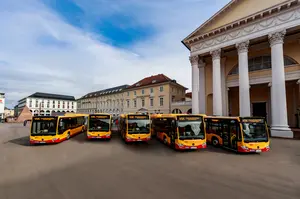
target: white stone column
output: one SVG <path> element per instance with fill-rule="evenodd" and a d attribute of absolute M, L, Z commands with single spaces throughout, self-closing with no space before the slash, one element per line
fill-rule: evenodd
<path fill-rule="evenodd" d="M 195 114 L 199 114 L 199 57 L 197 56 L 193 56 L 189 58 L 192 66 L 192 113 Z"/>
<path fill-rule="evenodd" d="M 222 100 L 221 81 L 221 49 L 219 49 L 217 50 L 211 51 L 210 53 L 212 56 L 213 64 L 212 68 L 213 66 L 213 115 L 220 116 L 222 115 Z"/>
<path fill-rule="evenodd" d="M 199 63 L 199 113 L 202 114 L 206 114 L 206 92 L 205 87 L 206 89 L 205 78 L 205 62 L 202 61 L 204 60 L 200 60 Z"/>
<path fill-rule="evenodd" d="M 237 52 L 238 50 L 239 66 L 239 110 L 240 116 L 245 117 L 251 116 L 250 105 L 250 93 L 249 88 L 250 90 L 249 79 L 248 59 L 248 51 L 249 41 L 248 41 L 236 44 Z"/>
<path fill-rule="evenodd" d="M 272 123 L 271 132 L 272 136 L 282 137 L 293 138 L 293 133 L 288 125 L 287 112 L 286 92 L 285 81 L 284 59 L 283 48 L 284 38 L 286 31 L 285 30 L 275 33 L 269 34 L 269 40 L 271 48 L 272 64 L 272 74 L 271 99 L 272 119 Z"/>

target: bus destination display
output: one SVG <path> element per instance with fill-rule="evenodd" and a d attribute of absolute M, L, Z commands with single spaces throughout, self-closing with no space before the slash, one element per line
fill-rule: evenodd
<path fill-rule="evenodd" d="M 36 121 L 52 121 L 58 119 L 54 117 L 34 117 L 33 120 Z"/>
<path fill-rule="evenodd" d="M 182 116 L 177 119 L 180 121 L 198 121 L 202 119 L 201 117 L 195 116 Z"/>
<path fill-rule="evenodd" d="M 242 119 L 242 122 L 247 123 L 264 123 L 264 119 Z"/>
<path fill-rule="evenodd" d="M 91 115 L 90 118 L 95 119 L 108 119 L 111 117 L 108 115 Z"/>
<path fill-rule="evenodd" d="M 128 119 L 149 119 L 149 116 L 147 115 L 132 115 L 128 116 Z"/>

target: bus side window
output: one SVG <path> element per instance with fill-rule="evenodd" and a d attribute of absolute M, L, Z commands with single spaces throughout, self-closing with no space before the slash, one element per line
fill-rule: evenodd
<path fill-rule="evenodd" d="M 206 125 L 206 132 L 207 134 L 211 134 L 211 121 L 209 119 L 205 119 Z"/>
<path fill-rule="evenodd" d="M 241 130 L 243 129 L 240 128 L 240 124 L 237 120 L 236 125 L 237 139 L 238 141 L 242 141 L 242 134 Z"/>

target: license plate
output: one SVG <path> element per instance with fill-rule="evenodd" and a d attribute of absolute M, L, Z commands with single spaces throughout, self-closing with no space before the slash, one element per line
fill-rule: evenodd
<path fill-rule="evenodd" d="M 143 141 L 140 139 L 136 140 L 139 141 Z"/>
<path fill-rule="evenodd" d="M 40 142 L 38 142 L 43 144 L 47 142 L 41 142 L 43 141 Z"/>
<path fill-rule="evenodd" d="M 257 153 L 263 152 L 260 150 L 256 150 Z"/>
<path fill-rule="evenodd" d="M 197 149 L 197 147 L 191 147 L 191 149 Z"/>

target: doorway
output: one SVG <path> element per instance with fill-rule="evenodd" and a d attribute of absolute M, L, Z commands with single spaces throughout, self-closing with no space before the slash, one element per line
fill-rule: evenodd
<path fill-rule="evenodd" d="M 267 120 L 267 103 L 265 102 L 255 102 L 253 103 L 252 104 L 252 116 L 265 117 Z"/>

